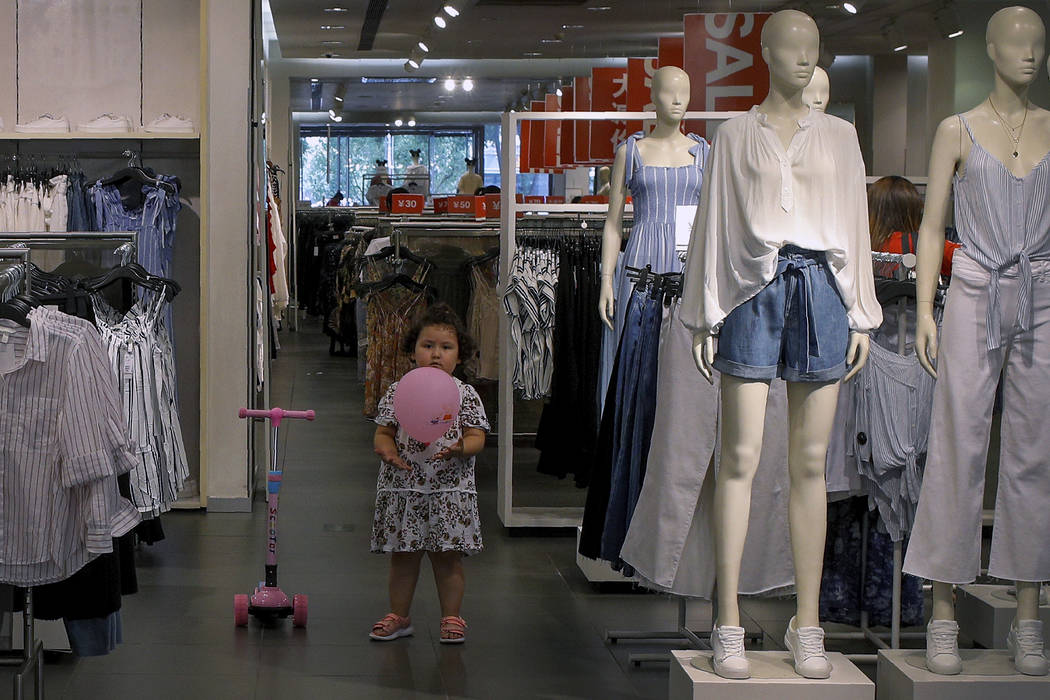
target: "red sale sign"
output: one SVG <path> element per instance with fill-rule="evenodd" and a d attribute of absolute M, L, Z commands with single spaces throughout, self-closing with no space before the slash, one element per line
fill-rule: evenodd
<path fill-rule="evenodd" d="M 683 68 L 684 64 L 684 38 L 680 36 L 671 36 L 669 37 L 660 37 L 658 44 L 658 67 L 676 67 Z"/>
<path fill-rule="evenodd" d="M 562 122 L 558 120 L 542 121 L 544 132 L 544 142 L 543 165 L 548 168 L 558 168 L 561 164 L 559 159 L 560 133 Z M 561 111 L 561 100 L 556 94 L 546 94 L 545 99 L 545 112 L 556 112 Z"/>
<path fill-rule="evenodd" d="M 449 214 L 465 215 L 477 218 L 485 218 L 486 212 L 484 196 L 458 195 L 449 198 Z"/>
<path fill-rule="evenodd" d="M 590 120 L 575 120 L 574 125 L 574 162 L 579 165 L 590 164 Z M 574 82 L 574 111 L 581 112 L 591 111 L 591 81 L 589 77 L 575 77 Z"/>
<path fill-rule="evenodd" d="M 627 104 L 627 68 L 599 67 L 592 69 L 591 82 L 591 101 L 592 111 L 604 112 L 615 111 L 625 111 Z M 590 129 L 590 161 L 604 164 L 611 164 L 617 146 L 625 140 L 628 134 L 626 122 L 605 120 L 592 122 Z"/>
<path fill-rule="evenodd" d="M 747 110 L 764 99 L 768 92 L 769 75 L 768 68 L 761 56 L 760 36 L 763 25 L 771 15 L 767 13 L 705 13 L 685 15 L 684 68 L 691 78 L 691 109 L 703 111 Z"/>

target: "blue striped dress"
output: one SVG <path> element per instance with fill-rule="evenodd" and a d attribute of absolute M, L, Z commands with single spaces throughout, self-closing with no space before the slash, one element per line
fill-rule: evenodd
<path fill-rule="evenodd" d="M 698 204 L 704 167 L 710 147 L 706 140 L 694 134 L 688 134 L 697 144 L 690 149 L 695 161 L 691 164 L 679 167 L 648 166 L 643 164 L 636 145 L 637 140 L 645 137 L 642 131 L 629 136 L 623 147 L 627 149 L 625 156 L 625 183 L 633 199 L 633 224 L 624 253 L 619 258 L 614 278 L 615 300 L 614 332 L 604 327 L 599 390 L 599 412 L 604 406 L 606 393 L 611 376 L 617 345 L 623 329 L 632 283 L 626 274 L 625 266 L 642 268 L 649 264 L 656 273 L 681 272 L 682 265 L 675 251 L 675 215 L 677 206 Z"/>

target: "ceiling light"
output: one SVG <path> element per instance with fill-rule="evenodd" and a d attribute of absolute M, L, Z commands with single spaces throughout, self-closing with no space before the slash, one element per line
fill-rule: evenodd
<path fill-rule="evenodd" d="M 563 92 L 561 87 L 557 87 L 555 91 L 555 95 L 558 97 L 562 97 L 563 96 Z"/>
<path fill-rule="evenodd" d="M 528 57 L 536 57 L 541 56 L 544 54 L 541 52 L 526 52 L 522 55 Z"/>
<path fill-rule="evenodd" d="M 562 27 L 563 30 L 576 30 L 583 29 L 585 25 L 579 24 L 563 24 Z"/>
<path fill-rule="evenodd" d="M 416 121 L 414 117 L 410 117 L 407 123 L 408 127 L 415 127 L 416 125 Z"/>
<path fill-rule="evenodd" d="M 420 67 L 420 63 L 413 58 L 409 58 L 404 65 L 405 69 L 411 71 L 418 70 Z"/>
<path fill-rule="evenodd" d="M 330 118 L 331 119 L 336 122 L 340 122 L 343 120 L 343 116 L 341 112 L 337 112 L 333 109 L 330 109 L 328 113 Z"/>
<path fill-rule="evenodd" d="M 341 57 L 341 54 L 337 53 L 327 52 L 321 55 L 322 58 L 334 58 Z"/>
<path fill-rule="evenodd" d="M 321 30 L 341 30 L 345 29 L 345 25 L 321 25 Z"/>
<path fill-rule="evenodd" d="M 450 77 L 445 80 L 443 84 L 446 91 L 454 91 L 456 85 L 454 80 Z"/>
<path fill-rule="evenodd" d="M 340 46 L 345 44 L 345 42 L 336 40 L 326 40 L 321 42 L 322 45 L 327 46 Z"/>
<path fill-rule="evenodd" d="M 401 118 L 397 118 L 396 120 L 395 118 L 394 124 L 396 127 L 400 127 L 403 125 L 403 121 Z"/>
<path fill-rule="evenodd" d="M 587 10 L 592 11 L 598 12 L 611 10 L 613 8 L 608 5 L 602 5 L 600 6 L 594 6 L 586 8 Z"/>
<path fill-rule="evenodd" d="M 318 83 L 319 81 L 319 79 L 315 78 L 310 78 L 310 82 L 313 83 Z"/>
<path fill-rule="evenodd" d="M 950 39 L 956 38 L 964 33 L 958 11 L 953 4 L 947 3 L 934 13 L 934 20 L 940 34 L 943 38 Z"/>
<path fill-rule="evenodd" d="M 344 101 L 344 98 L 340 96 L 336 95 L 332 98 L 337 101 L 342 102 Z"/>
<path fill-rule="evenodd" d="M 417 45 L 422 52 L 427 53 L 429 52 L 429 47 L 425 44 L 423 40 L 418 40 Z"/>
<path fill-rule="evenodd" d="M 858 8 L 854 3 L 850 2 L 844 2 L 841 7 L 845 13 L 852 15 L 856 15 L 858 12 Z"/>
<path fill-rule="evenodd" d="M 445 14 L 452 18 L 458 17 L 460 13 L 458 9 L 454 5 L 450 3 L 446 3 L 442 8 Z"/>
<path fill-rule="evenodd" d="M 350 11 L 346 8 L 340 7 L 335 7 L 325 8 L 323 12 L 340 13 L 346 12 Z"/>
<path fill-rule="evenodd" d="M 462 87 L 465 92 L 471 92 L 474 88 L 474 82 L 471 78 L 467 78 L 463 80 Z"/>
<path fill-rule="evenodd" d="M 552 38 L 554 39 L 541 39 L 540 42 L 542 44 L 558 44 L 562 43 L 562 39 Z"/>
<path fill-rule="evenodd" d="M 445 18 L 439 14 L 434 17 L 433 20 L 434 24 L 439 28 L 442 29 L 446 28 L 447 22 Z"/>
<path fill-rule="evenodd" d="M 895 23 L 892 21 L 882 27 L 882 33 L 884 38 L 892 48 L 892 51 L 896 53 L 907 49 L 908 45 L 897 28 Z"/>

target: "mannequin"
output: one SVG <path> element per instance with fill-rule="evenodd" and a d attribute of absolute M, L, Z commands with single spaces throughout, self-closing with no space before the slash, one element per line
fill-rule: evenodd
<path fill-rule="evenodd" d="M 376 168 L 365 195 L 367 203 L 371 206 L 379 206 L 379 202 L 389 193 L 392 188 L 387 167 L 387 160 L 383 159 L 376 159 Z"/>
<path fill-rule="evenodd" d="M 410 155 L 413 163 L 407 167 L 406 174 L 405 187 L 409 193 L 429 195 L 429 174 L 427 166 L 421 163 L 421 149 L 410 149 Z"/>
<path fill-rule="evenodd" d="M 853 125 L 811 109 L 802 104 L 802 92 L 811 80 L 819 47 L 819 31 L 809 15 L 788 9 L 771 16 L 761 33 L 762 55 L 770 70 L 769 96 L 747 114 L 725 121 L 713 148 L 689 248 L 681 320 L 693 331 L 693 355 L 698 370 L 710 381 L 713 366 L 721 371 L 722 412 L 720 465 L 715 485 L 714 508 L 718 616 L 712 635 L 715 672 L 727 678 L 748 678 L 751 672 L 744 651 L 737 598 L 742 552 L 747 532 L 751 484 L 760 459 L 769 382 L 779 375 L 787 381 L 789 426 L 788 467 L 790 480 L 789 525 L 797 594 L 797 610 L 784 639 L 793 654 L 796 673 L 811 678 L 827 678 L 831 671 L 817 617 L 826 525 L 825 461 L 841 378 L 849 379 L 866 363 L 869 330 L 881 324 L 881 309 L 875 296 L 867 223 L 864 167 Z M 715 334 L 719 336 L 718 356 L 714 351 Z"/>
<path fill-rule="evenodd" d="M 804 105 L 812 107 L 813 110 L 825 113 L 830 95 L 830 80 L 826 71 L 819 66 L 816 66 L 811 81 L 803 91 L 802 97 L 802 101 Z"/>
<path fill-rule="evenodd" d="M 608 196 L 610 188 L 611 169 L 607 166 L 601 166 L 598 170 L 597 176 L 598 178 L 598 187 L 596 193 L 599 196 Z"/>
<path fill-rule="evenodd" d="M 465 158 L 466 170 L 463 176 L 459 180 L 457 186 L 457 192 L 461 195 L 474 195 L 477 189 L 484 186 L 484 181 L 482 176 L 478 175 L 475 171 L 476 163 L 476 159 L 470 158 Z"/>
<path fill-rule="evenodd" d="M 626 266 L 641 268 L 649 264 L 656 273 L 680 272 L 681 263 L 675 251 L 674 219 L 677 205 L 694 205 L 698 202 L 703 169 L 709 147 L 705 140 L 695 135 L 685 136 L 679 129 L 689 101 L 690 80 L 684 70 L 674 67 L 661 67 L 654 73 L 650 97 L 657 115 L 656 128 L 646 137 L 641 131 L 633 135 L 616 151 L 609 186 L 609 205 L 603 231 L 601 265 L 601 281 L 598 312 L 607 329 L 603 338 L 603 352 L 599 402 L 603 408 L 617 345 L 625 322 L 632 285 L 626 274 Z M 624 254 L 620 257 L 624 206 L 629 187 L 634 201 L 634 227 Z M 670 171 L 675 171 L 674 177 L 660 177 Z"/>
<path fill-rule="evenodd" d="M 1050 149 L 1050 113 L 1029 103 L 1027 96 L 1044 54 L 1045 28 L 1038 14 L 1027 8 L 1015 6 L 996 11 L 986 27 L 987 53 L 994 66 L 994 86 L 987 99 L 966 113 L 948 117 L 938 126 L 932 146 L 926 199 L 917 248 L 917 354 L 924 368 L 938 379 L 935 389 L 927 465 L 904 571 L 933 580 L 934 604 L 927 632 L 927 666 L 934 672 L 951 675 L 961 671 L 951 585 L 973 582 L 980 566 L 980 515 L 993 400 L 1002 370 L 1003 412 L 998 490 L 988 574 L 1016 581 L 1017 611 L 1007 643 L 1018 671 L 1031 675 L 1048 674 L 1038 610 L 1039 582 L 1050 579 L 1050 555 L 1044 538 L 1050 529 L 1050 481 L 1047 477 L 1046 456 L 1050 448 L 1044 421 L 1049 410 L 1050 368 L 1032 358 L 1045 358 L 1050 348 L 1045 319 L 1050 307 L 1050 298 L 1041 279 L 1050 269 L 1050 187 L 1047 183 L 1047 154 Z M 945 214 L 953 184 L 957 227 L 964 246 L 954 254 L 952 279 L 939 340 L 932 310 L 944 243 Z"/>

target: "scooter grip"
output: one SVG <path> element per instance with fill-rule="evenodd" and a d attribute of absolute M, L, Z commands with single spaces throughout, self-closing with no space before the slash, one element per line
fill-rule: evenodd
<path fill-rule="evenodd" d="M 286 410 L 283 411 L 283 417 L 295 419 L 304 419 L 312 422 L 315 418 L 315 411 L 311 409 L 311 410 L 300 411 Z"/>

